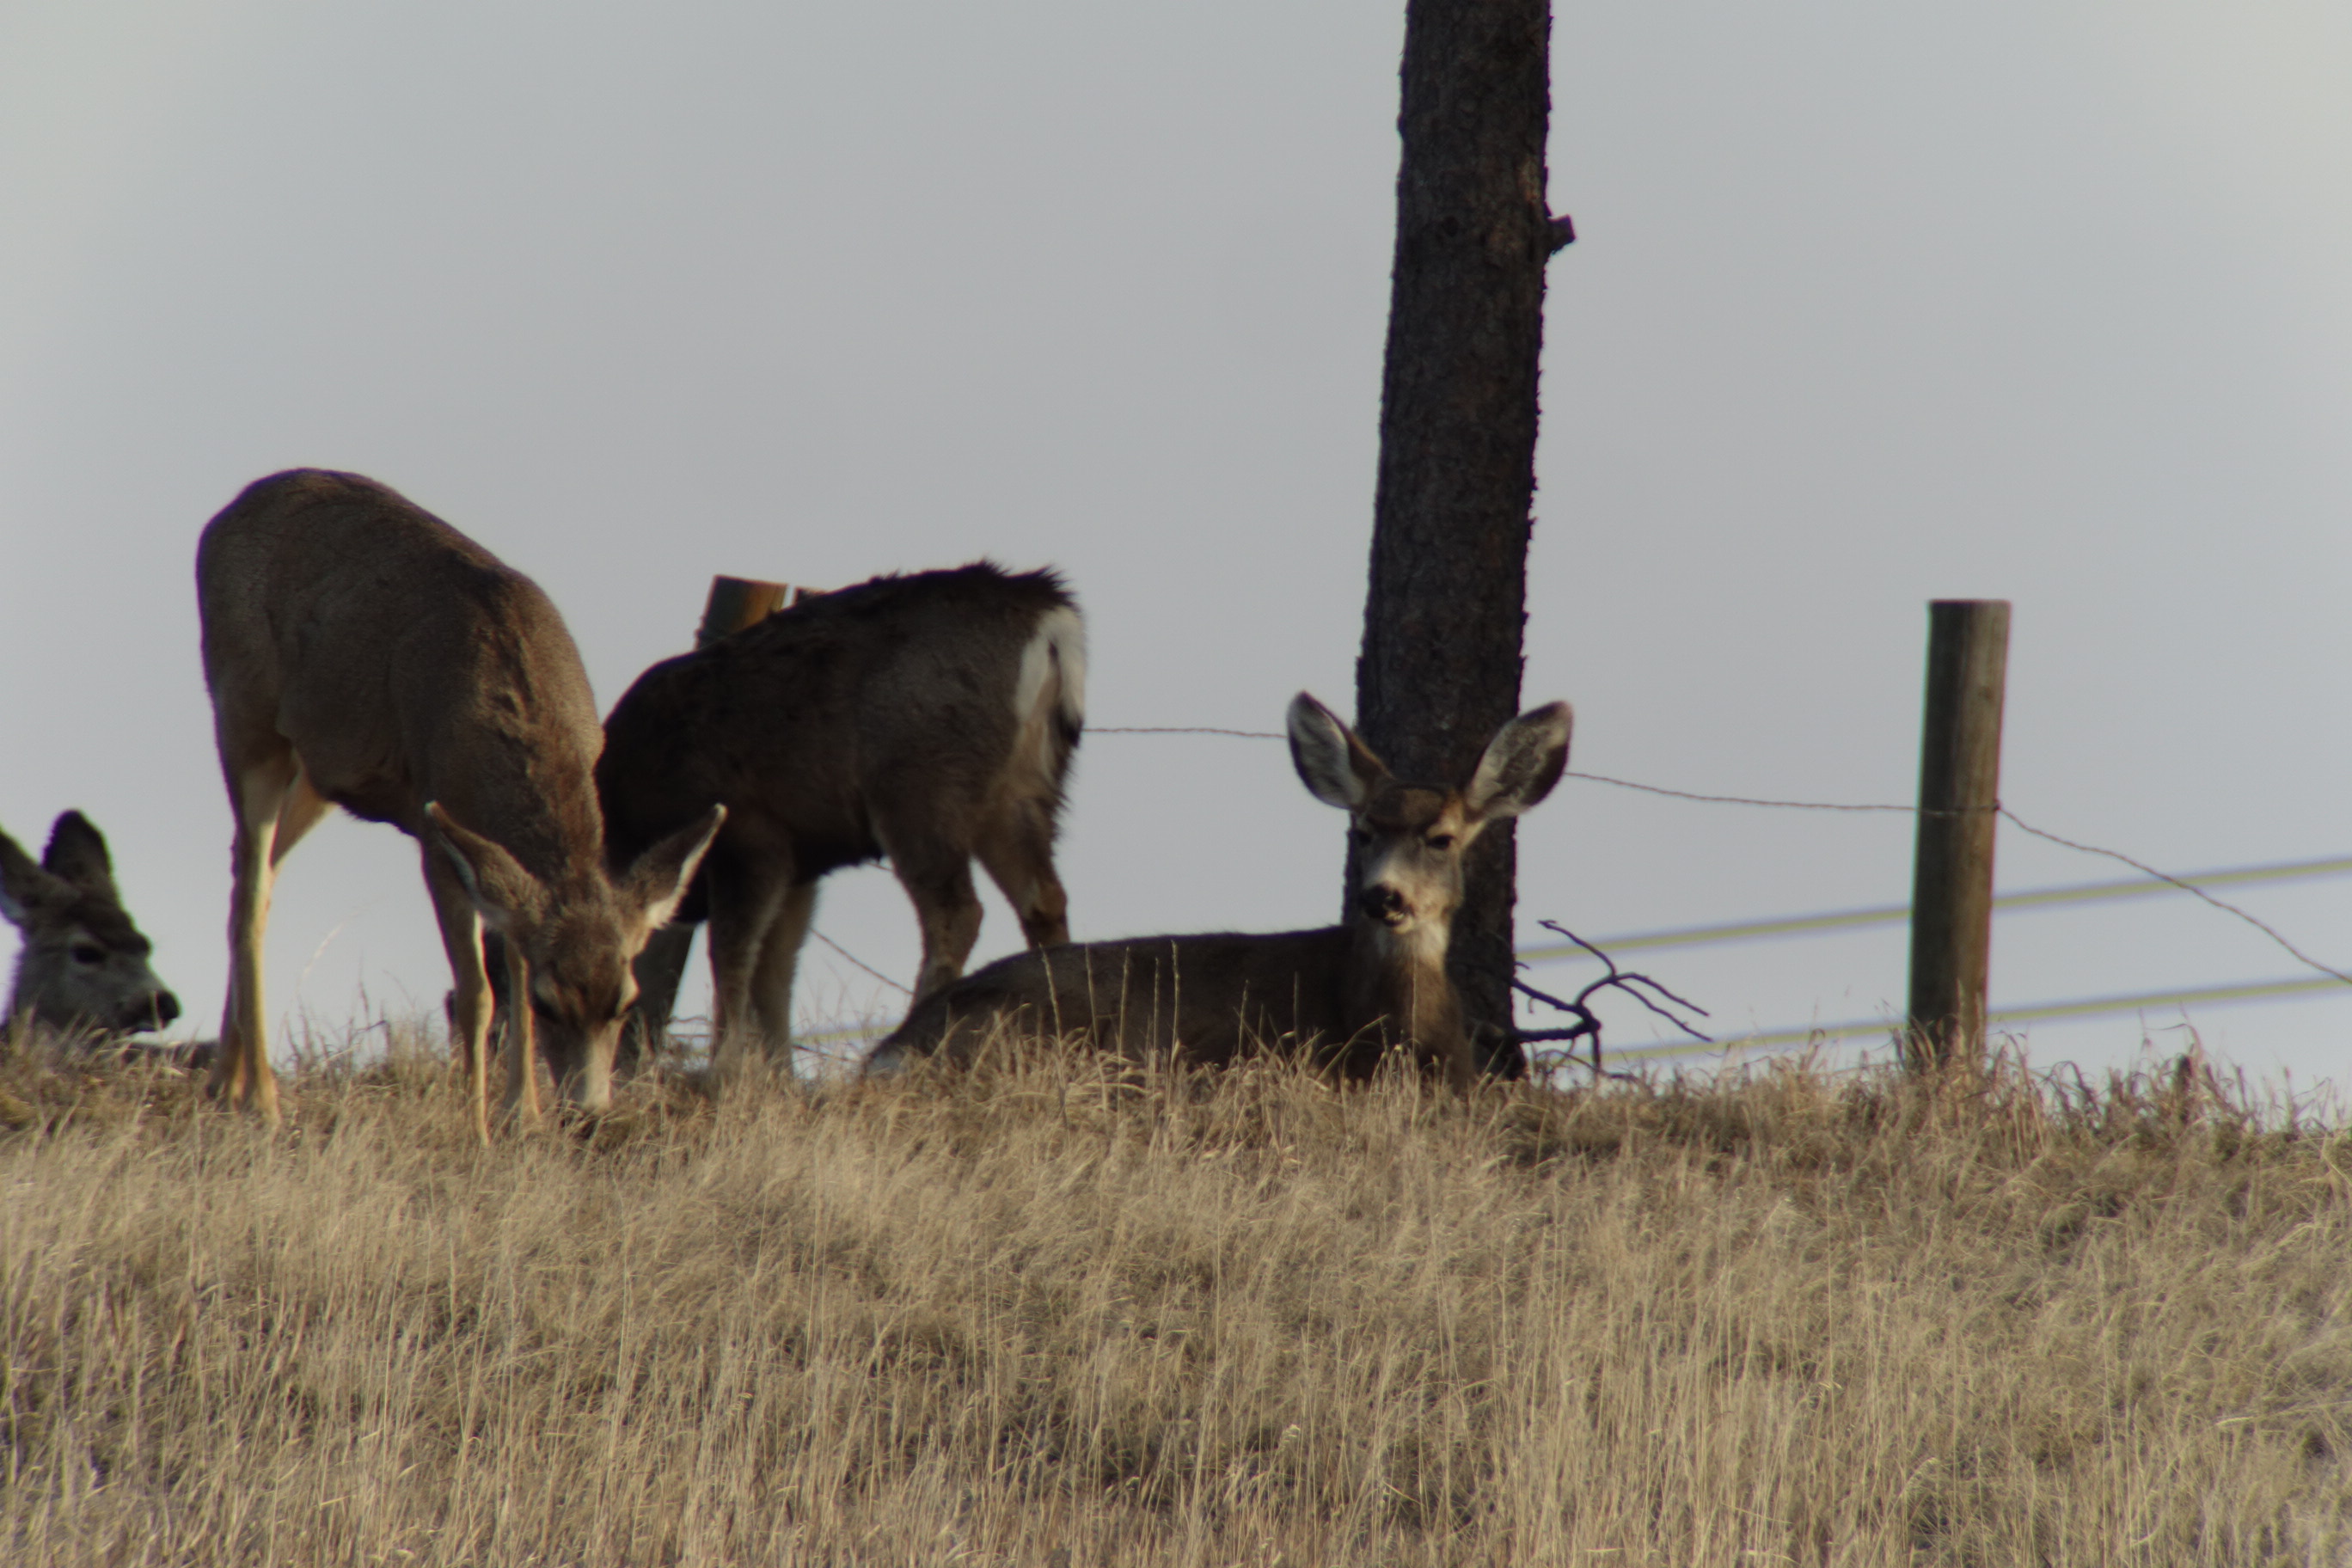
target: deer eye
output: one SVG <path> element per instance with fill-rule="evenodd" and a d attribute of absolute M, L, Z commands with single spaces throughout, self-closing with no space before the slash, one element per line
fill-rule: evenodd
<path fill-rule="evenodd" d="M 104 949 L 93 943 L 83 942 L 74 944 L 70 950 L 70 955 L 76 963 L 87 966 L 95 966 L 104 963 L 107 955 Z"/>
<path fill-rule="evenodd" d="M 1452 848 L 1456 841 L 1454 836 L 1448 834 L 1431 835 L 1425 841 L 1430 848 L 1442 851 Z"/>

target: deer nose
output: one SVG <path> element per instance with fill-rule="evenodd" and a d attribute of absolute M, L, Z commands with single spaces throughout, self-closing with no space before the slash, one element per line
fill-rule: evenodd
<path fill-rule="evenodd" d="M 1402 921 L 1410 911 L 1405 900 L 1398 889 L 1385 884 L 1378 884 L 1362 889 L 1359 896 L 1359 908 L 1367 919 L 1393 926 Z"/>
<path fill-rule="evenodd" d="M 175 996 L 167 990 L 156 994 L 152 1002 L 152 1008 L 157 1027 L 168 1026 L 181 1014 L 181 1007 Z"/>

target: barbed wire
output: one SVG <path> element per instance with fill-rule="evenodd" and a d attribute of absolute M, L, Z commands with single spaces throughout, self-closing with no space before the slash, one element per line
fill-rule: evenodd
<path fill-rule="evenodd" d="M 1832 803 L 1707 795 L 1637 783 L 1604 775 L 1569 770 L 1563 776 L 1651 794 L 1708 804 L 1727 804 L 1759 807 L 1856 813 L 1900 813 L 1916 816 L 1958 816 L 2000 810 L 1999 805 L 1945 808 L 1929 808 L 1908 805 Z"/>
<path fill-rule="evenodd" d="M 1244 738 L 1282 740 L 1287 738 L 1280 732 L 1254 731 L 1215 727 L 1112 727 L 1087 725 L 1083 732 L 1089 734 L 1210 734 Z"/>
<path fill-rule="evenodd" d="M 900 983 L 869 964 L 822 932 L 812 929 L 810 934 L 865 973 L 910 997 L 914 994 L 911 988 Z"/>
<path fill-rule="evenodd" d="M 2004 805 L 1997 807 L 2001 816 L 2026 833 L 2075 851 L 2109 858 L 2188 892 L 2213 907 L 2237 917 L 2260 931 L 2307 967 L 2351 984 L 2352 975 L 2312 958 L 2270 925 L 2247 911 L 2185 880 L 2170 875 L 2120 852 L 2074 841 L 2026 823 Z"/>
<path fill-rule="evenodd" d="M 2352 975 L 2311 957 L 2268 923 L 2190 882 L 2160 870 L 2122 852 L 2071 839 L 2025 822 L 2004 804 L 1951 808 L 1931 808 L 1902 804 L 1816 802 L 1711 795 L 1680 790 L 1570 769 L 1563 776 L 1660 795 L 1706 804 L 1722 804 L 1776 809 L 1795 809 L 1854 813 L 1899 813 L 1920 816 L 1953 816 L 1987 813 L 1997 814 L 2025 833 L 2077 852 L 2108 858 L 2178 888 L 2255 929 L 2306 967 L 2351 985 Z M 1181 727 L 1106 727 L 1096 732 L 1143 734 L 1210 733 L 1244 738 L 1284 739 L 1281 733 L 1225 729 Z"/>
<path fill-rule="evenodd" d="M 1937 810 L 1905 805 L 1810 802 L 1698 794 L 1569 769 L 1562 776 L 1637 791 L 1704 803 L 1741 805 L 1755 806 L 1848 812 L 1889 812 L 1919 815 L 1967 815 L 1999 807 L 1968 807 Z M 1121 734 L 1214 734 L 1239 738 L 1285 740 L 1284 733 L 1214 727 L 1118 727 L 1088 725 L 1086 733 Z"/>

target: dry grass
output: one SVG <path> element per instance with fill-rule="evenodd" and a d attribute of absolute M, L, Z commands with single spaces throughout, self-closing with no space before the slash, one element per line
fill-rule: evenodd
<path fill-rule="evenodd" d="M 711 1107 L 686 1085 L 645 1093 L 588 1137 L 550 1132 L 475 1150 L 446 1073 L 399 1041 L 388 1066 L 298 1076 L 295 1125 L 277 1137 L 207 1110 L 169 1068 L 67 1065 L 22 1049 L 0 1073 L 0 1557 L 13 1563 L 2230 1563 L 2352 1562 L 2352 1138 L 2281 1110 L 2259 1114 L 2197 1072 L 2062 1098 L 2013 1069 L 1933 1087 L 1783 1070 L 1722 1090 L 1664 1085 L 1586 1096 L 1486 1090 L 1465 1105 L 1403 1082 L 1350 1093 L 1270 1067 L 1202 1079 L 1114 1077 L 1069 1058 Z"/>

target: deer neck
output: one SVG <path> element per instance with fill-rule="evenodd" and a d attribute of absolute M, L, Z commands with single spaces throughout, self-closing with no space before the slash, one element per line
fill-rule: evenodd
<path fill-rule="evenodd" d="M 452 777 L 436 799 L 462 823 L 499 843 L 527 869 L 548 885 L 576 894 L 575 884 L 591 879 L 606 858 L 604 826 L 592 776 L 560 734 L 541 740 L 536 747 L 502 735 L 473 753 L 473 767 Z"/>
<path fill-rule="evenodd" d="M 1367 1025 L 1377 1019 L 1391 1043 L 1410 1046 L 1417 1057 L 1446 1058 L 1464 1034 L 1459 1000 L 1446 970 L 1451 922 L 1430 922 L 1401 933 L 1376 921 L 1358 916 L 1350 918 L 1346 984 L 1350 1012 Z"/>

